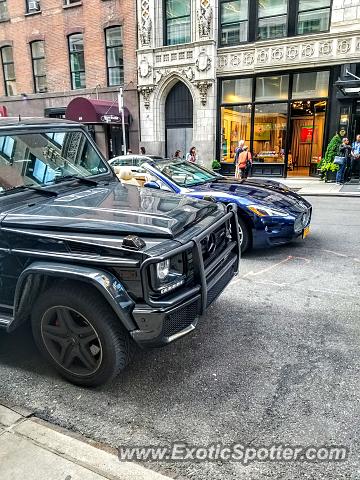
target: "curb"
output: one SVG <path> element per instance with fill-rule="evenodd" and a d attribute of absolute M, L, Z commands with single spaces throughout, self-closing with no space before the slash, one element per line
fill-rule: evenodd
<path fill-rule="evenodd" d="M 53 459 L 55 466 L 56 462 L 72 466 L 75 471 L 81 470 L 90 476 L 82 478 L 101 478 L 109 480 L 171 480 L 171 478 L 131 462 L 121 462 L 118 458 L 114 449 L 106 445 L 84 440 L 80 435 L 74 434 L 62 428 L 55 426 L 33 416 L 33 413 L 15 407 L 11 408 L 3 405 L 1 400 L 0 404 L 0 458 L 2 458 L 2 469 L 6 479 L 6 466 L 12 470 L 16 465 L 21 476 L 10 476 L 14 480 L 25 478 L 25 471 L 19 471 L 16 459 L 13 455 L 7 457 L 1 450 L 5 448 L 7 443 L 19 446 L 23 445 L 23 449 L 34 448 L 44 453 L 40 456 Z M 29 470 L 36 470 L 40 467 L 39 460 L 34 459 L 34 465 L 26 465 Z M 47 476 L 48 480 L 52 480 L 56 476 Z"/>
<path fill-rule="evenodd" d="M 302 193 L 301 191 L 297 191 L 298 194 L 304 197 L 329 197 L 356 198 L 360 198 L 360 193 L 350 193 L 346 192 L 342 193 L 340 192 L 328 193 L 330 192 L 324 193 L 316 192 Z"/>

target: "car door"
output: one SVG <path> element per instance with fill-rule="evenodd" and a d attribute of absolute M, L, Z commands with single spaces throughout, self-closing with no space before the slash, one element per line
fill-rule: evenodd
<path fill-rule="evenodd" d="M 19 263 L 15 262 L 11 255 L 9 246 L 6 241 L 5 236 L 1 228 L 2 215 L 0 213 L 0 308 L 4 306 L 13 306 L 17 275 L 14 273 L 17 269 Z"/>

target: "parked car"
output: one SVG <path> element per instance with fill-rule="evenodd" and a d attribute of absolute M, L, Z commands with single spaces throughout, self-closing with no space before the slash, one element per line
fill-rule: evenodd
<path fill-rule="evenodd" d="M 180 194 L 184 194 L 192 198 L 209 199 L 226 204 L 233 202 L 238 205 L 238 218 L 242 252 L 252 248 L 270 247 L 287 243 L 299 237 L 304 238 L 309 234 L 312 211 L 312 205 L 302 197 L 277 181 L 270 179 L 253 179 L 241 180 L 229 179 L 198 165 L 182 160 L 165 160 L 157 162 L 144 162 L 137 174 L 138 185 Z M 120 179 L 127 168 L 123 166 L 119 174 Z"/>
<path fill-rule="evenodd" d="M 153 190 L 136 188 L 120 183 L 85 129 L 78 124 L 64 121 L 18 120 L 0 119 L 0 327 L 11 332 L 25 322 L 31 322 L 35 342 L 46 359 L 67 379 L 75 384 L 87 386 L 99 385 L 111 379 L 129 363 L 133 344 L 147 348 L 167 345 L 194 330 L 198 318 L 224 289 L 238 271 L 240 249 L 235 205 L 225 206 Z"/>
<path fill-rule="evenodd" d="M 147 161 L 152 161 L 156 162 L 157 161 L 164 160 L 164 158 L 159 156 L 151 155 L 124 155 L 122 156 L 118 156 L 113 158 L 108 161 L 109 165 L 116 171 L 117 171 L 116 167 L 130 166 L 132 171 L 136 172 L 139 171 L 142 164 Z"/>

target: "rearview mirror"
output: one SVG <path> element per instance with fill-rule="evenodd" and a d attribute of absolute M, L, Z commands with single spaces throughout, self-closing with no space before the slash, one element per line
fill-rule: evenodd
<path fill-rule="evenodd" d="M 144 185 L 144 187 L 156 189 L 160 189 L 160 185 L 155 181 L 149 181 L 151 182 L 146 182 Z"/>

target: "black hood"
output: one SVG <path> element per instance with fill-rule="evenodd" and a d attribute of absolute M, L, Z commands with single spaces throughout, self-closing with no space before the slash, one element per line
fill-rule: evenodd
<path fill-rule="evenodd" d="M 1 223 L 3 228 L 19 227 L 32 230 L 37 229 L 53 231 L 64 231 L 127 235 L 132 234 L 168 238 L 172 238 L 205 218 L 212 217 L 216 219 L 220 218 L 224 211 L 223 207 L 216 204 L 156 190 L 127 185 L 121 185 L 117 180 L 109 184 L 96 187 L 78 188 L 72 187 L 70 192 L 60 194 L 56 198 L 46 199 L 37 197 L 39 202 L 11 209 L 5 212 Z"/>

